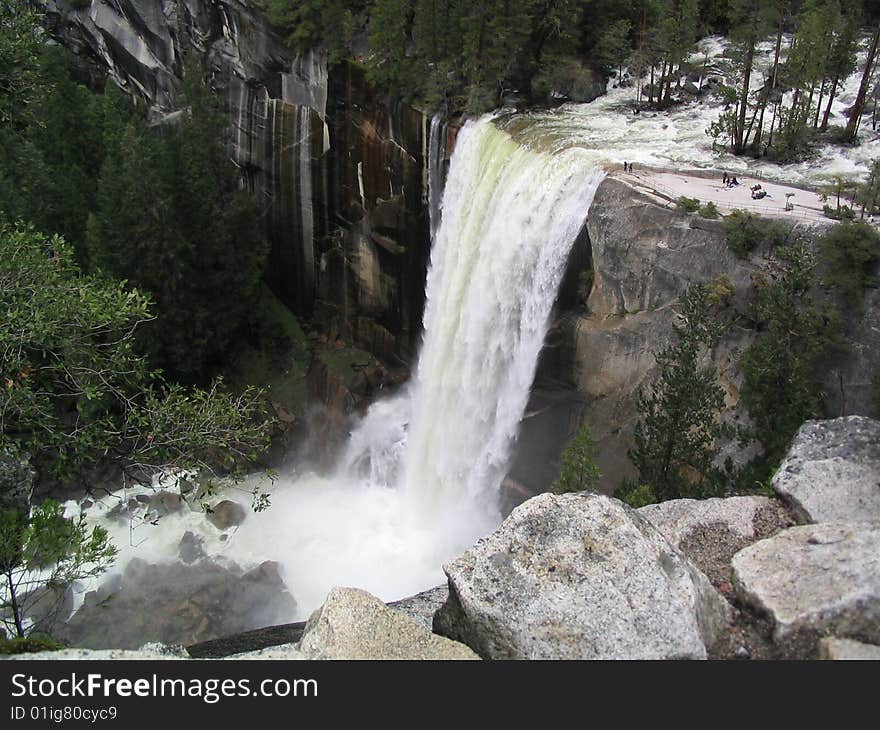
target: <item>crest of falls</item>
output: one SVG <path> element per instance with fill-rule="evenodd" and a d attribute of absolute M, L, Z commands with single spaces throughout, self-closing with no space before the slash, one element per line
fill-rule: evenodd
<path fill-rule="evenodd" d="M 507 469 L 570 248 L 581 228 L 603 174 L 596 153 L 549 135 L 538 117 L 533 124 L 488 117 L 465 124 L 458 135 L 441 201 L 436 194 L 443 172 L 442 127 L 438 121 L 430 142 L 432 218 L 436 226 L 427 283 L 423 341 L 418 364 L 410 383 L 394 396 L 374 403 L 354 431 L 333 475 L 292 474 L 270 484 L 272 507 L 250 516 L 235 530 L 219 533 L 195 510 L 165 516 L 148 538 L 154 558 L 175 560 L 181 535 L 188 530 L 201 534 L 208 555 L 246 565 L 274 559 L 298 605 L 297 614 L 280 620 L 300 619 L 319 606 L 332 586 L 358 586 L 388 601 L 410 595 L 443 582 L 442 565 L 499 525 L 498 491 Z M 121 551 L 117 570 L 132 557 L 146 557 L 124 523 L 101 519 Z"/>

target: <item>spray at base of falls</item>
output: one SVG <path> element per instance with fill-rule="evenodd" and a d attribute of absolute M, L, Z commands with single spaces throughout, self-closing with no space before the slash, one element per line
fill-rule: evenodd
<path fill-rule="evenodd" d="M 442 566 L 499 524 L 498 492 L 527 402 L 538 359 L 569 252 L 604 174 L 594 153 L 575 147 L 542 151 L 540 124 L 531 134 L 520 126 L 514 138 L 488 117 L 466 124 L 458 135 L 442 202 L 442 220 L 435 233 L 427 282 L 424 339 L 416 372 L 410 383 L 397 395 L 374 404 L 353 432 L 334 475 L 282 478 L 270 487 L 273 504 L 267 511 L 252 515 L 222 544 L 213 536 L 209 551 L 244 564 L 270 559 L 280 562 L 282 575 L 303 616 L 321 604 L 331 586 L 358 586 L 390 601 L 442 583 Z"/>

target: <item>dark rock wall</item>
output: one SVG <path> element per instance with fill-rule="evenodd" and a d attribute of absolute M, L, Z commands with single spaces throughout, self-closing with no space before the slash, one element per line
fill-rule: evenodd
<path fill-rule="evenodd" d="M 230 151 L 251 191 L 264 208 L 266 229 L 272 245 L 267 279 L 275 292 L 297 313 L 330 336 L 346 339 L 397 366 L 410 363 L 420 335 L 425 273 L 430 249 L 427 197 L 427 162 L 430 119 L 415 109 L 396 103 L 369 87 L 360 68 L 343 64 L 328 71 L 325 57 L 317 51 L 296 57 L 257 11 L 241 0 L 95 0 L 79 10 L 63 0 L 43 0 L 49 32 L 149 107 L 149 118 L 158 123 L 174 111 L 185 53 L 198 54 L 214 89 L 225 97 L 231 124 Z"/>

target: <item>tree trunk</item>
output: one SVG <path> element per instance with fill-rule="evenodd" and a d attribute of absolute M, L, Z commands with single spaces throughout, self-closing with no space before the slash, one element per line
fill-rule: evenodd
<path fill-rule="evenodd" d="M 821 127 L 821 131 L 823 132 L 827 131 L 828 123 L 833 102 L 835 98 L 837 87 L 839 82 L 839 78 L 836 74 L 832 82 L 828 102 L 824 113 Z"/>
<path fill-rule="evenodd" d="M 814 130 L 817 130 L 819 125 L 819 119 L 824 95 L 825 89 L 825 81 L 824 78 L 822 84 L 820 87 L 820 93 L 817 105 L 813 126 Z"/>
<path fill-rule="evenodd" d="M 9 595 L 9 605 L 12 610 L 14 623 L 18 637 L 23 638 L 25 634 L 20 608 L 17 599 L 15 581 L 11 569 L 8 569 L 6 572 Z"/>
<path fill-rule="evenodd" d="M 844 135 L 845 140 L 851 142 L 855 140 L 873 68 L 874 60 L 880 35 L 880 25 L 873 35 L 855 104 Z"/>
<path fill-rule="evenodd" d="M 747 112 L 751 73 L 754 55 L 755 43 L 755 39 L 750 39 L 746 56 L 742 90 L 741 95 L 739 114 L 736 129 L 736 140 L 734 154 L 741 154 L 743 150 L 743 135 L 745 131 L 745 121 Z"/>

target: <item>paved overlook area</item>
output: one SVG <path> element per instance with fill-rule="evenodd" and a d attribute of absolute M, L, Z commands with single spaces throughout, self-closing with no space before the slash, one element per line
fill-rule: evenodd
<path fill-rule="evenodd" d="M 722 182 L 723 172 L 677 171 L 636 167 L 633 173 L 617 170 L 612 172 L 612 176 L 668 206 L 673 205 L 680 197 L 695 198 L 702 204 L 713 201 L 724 216 L 738 209 L 766 216 L 770 216 L 813 224 L 829 224 L 835 222 L 824 215 L 823 205 L 834 205 L 834 200 L 823 201 L 818 192 L 753 176 L 737 176 L 739 185 L 728 187 Z M 759 183 L 768 196 L 758 200 L 751 199 L 751 188 Z M 791 210 L 786 210 L 787 195 L 791 195 Z"/>

